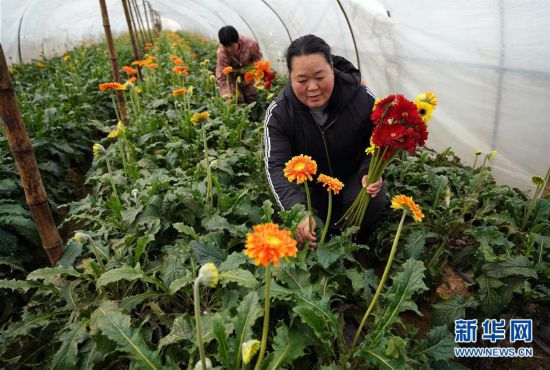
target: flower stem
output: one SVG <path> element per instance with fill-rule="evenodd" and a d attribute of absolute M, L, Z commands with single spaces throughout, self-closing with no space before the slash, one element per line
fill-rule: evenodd
<path fill-rule="evenodd" d="M 120 199 L 117 192 L 111 167 L 110 161 L 107 154 L 105 155 L 106 163 L 108 171 L 111 180 L 112 190 L 113 188 L 113 193 L 118 203 L 121 204 Z"/>
<path fill-rule="evenodd" d="M 268 331 L 269 324 L 270 302 L 270 284 L 271 278 L 270 265 L 266 266 L 265 283 L 265 296 L 264 301 L 265 299 L 264 310 L 264 318 L 262 336 L 260 348 L 258 358 L 254 369 L 259 370 L 261 363 L 263 359 L 266 347 Z"/>
<path fill-rule="evenodd" d="M 207 178 L 207 187 L 206 200 L 208 208 L 210 209 L 213 207 L 212 192 L 213 192 L 212 185 L 212 178 L 209 163 L 208 150 L 206 134 L 206 131 L 204 127 L 204 123 L 203 125 L 202 123 L 201 128 L 203 139 L 204 152 L 205 158 L 205 166 Z"/>
<path fill-rule="evenodd" d="M 205 357 L 206 358 L 203 339 L 202 334 L 200 319 L 200 304 L 199 289 L 200 285 L 197 277 L 194 284 L 194 311 L 195 315 L 196 331 L 201 362 L 203 370 L 207 370 Z"/>
<path fill-rule="evenodd" d="M 327 233 L 329 225 L 331 219 L 332 203 L 332 194 L 329 190 L 328 195 L 328 210 L 327 217 L 324 228 L 322 234 L 320 242 L 320 244 L 324 243 L 325 237 Z"/>
<path fill-rule="evenodd" d="M 118 111 L 118 107 L 116 102 L 115 99 L 114 94 L 110 94 L 114 110 L 117 118 L 117 122 L 121 120 L 120 115 Z"/>
<path fill-rule="evenodd" d="M 311 199 L 308 185 L 306 180 L 306 182 L 304 182 L 305 189 L 307 202 L 307 214 L 309 226 L 309 232 L 312 233 L 312 227 L 311 206 Z M 300 261 L 305 262 L 309 248 L 310 240 L 308 239 L 299 255 L 300 255 Z"/>
<path fill-rule="evenodd" d="M 358 328 L 351 346 L 352 352 L 357 344 L 359 338 L 363 327 L 364 326 L 369 315 L 374 307 L 377 300 L 383 288 L 385 282 L 387 278 L 394 258 L 396 252 L 399 239 L 402 229 L 407 212 L 405 211 L 402 216 L 400 223 L 398 227 L 390 253 L 389 258 L 384 271 L 378 287 L 368 308 Z"/>

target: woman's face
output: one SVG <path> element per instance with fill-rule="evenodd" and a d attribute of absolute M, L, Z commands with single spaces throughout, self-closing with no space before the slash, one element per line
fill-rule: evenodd
<path fill-rule="evenodd" d="M 315 53 L 315 54 L 296 56 L 291 59 L 291 70 L 290 74 L 291 80 L 291 86 L 298 100 L 311 109 L 315 109 L 320 108 L 327 104 L 331 96 L 334 86 L 334 75 L 332 67 L 327 61 L 325 57 L 322 53 Z"/>

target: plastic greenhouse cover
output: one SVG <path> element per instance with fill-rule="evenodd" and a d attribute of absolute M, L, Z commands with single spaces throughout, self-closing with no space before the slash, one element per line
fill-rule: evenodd
<path fill-rule="evenodd" d="M 529 179 L 534 175 L 543 175 L 550 164 L 550 124 L 546 108 L 550 102 L 550 3 L 546 0 L 532 0 L 527 2 L 486 0 L 424 0 L 408 1 L 386 0 L 311 0 L 293 1 L 285 0 L 148 0 L 152 7 L 160 13 L 164 29 L 180 29 L 200 34 L 216 40 L 219 27 L 229 24 L 258 41 L 264 54 L 280 72 L 285 72 L 284 52 L 291 40 L 310 32 L 323 38 L 333 47 L 333 53 L 344 56 L 359 67 L 368 87 L 379 97 L 394 93 L 402 93 L 410 98 L 426 90 L 434 91 L 440 100 L 430 124 L 430 137 L 427 146 L 440 151 L 450 146 L 468 164 L 472 164 L 475 150 L 499 152 L 491 164 L 497 181 L 526 189 L 533 189 Z M 0 39 L 6 55 L 13 63 L 61 53 L 84 40 L 101 40 L 104 36 L 98 0 L 0 0 Z M 112 30 L 116 33 L 127 32 L 121 0 L 107 0 Z M 137 0 L 138 5 L 143 9 L 143 0 Z"/>

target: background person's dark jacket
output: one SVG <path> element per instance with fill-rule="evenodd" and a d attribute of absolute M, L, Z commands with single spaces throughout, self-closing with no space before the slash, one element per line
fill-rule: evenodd
<path fill-rule="evenodd" d="M 284 176 L 283 170 L 286 162 L 294 156 L 302 154 L 311 156 L 318 164 L 317 176 L 322 173 L 337 178 L 345 183 L 354 174 L 365 175 L 368 170 L 369 158 L 365 153 L 373 128 L 370 117 L 375 100 L 368 88 L 360 85 L 360 73 L 352 64 L 342 57 L 334 56 L 333 61 L 335 76 L 335 83 L 333 93 L 325 110 L 329 113 L 327 121 L 323 126 L 319 126 L 313 118 L 308 107 L 298 101 L 289 83 L 266 110 L 265 125 L 265 167 L 269 184 L 280 207 L 288 209 L 297 203 L 307 204 L 303 185 L 291 184 Z M 309 184 L 314 199 L 322 199 L 327 197 L 326 192 L 318 182 L 316 177 Z M 334 200 L 338 201 L 338 195 Z"/>

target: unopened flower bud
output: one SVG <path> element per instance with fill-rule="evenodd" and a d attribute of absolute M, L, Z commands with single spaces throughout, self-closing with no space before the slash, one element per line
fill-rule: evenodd
<path fill-rule="evenodd" d="M 487 159 L 490 160 L 491 160 L 496 156 L 497 152 L 498 151 L 494 150 L 490 152 L 487 155 Z"/>
<path fill-rule="evenodd" d="M 247 341 L 242 344 L 242 358 L 243 362 L 245 365 L 250 363 L 253 358 L 258 351 L 260 347 L 260 341 L 256 340 L 257 339 L 253 339 Z"/>
<path fill-rule="evenodd" d="M 207 356 L 205 359 L 206 367 L 207 369 L 211 369 L 213 367 L 212 362 Z M 195 365 L 194 368 L 194 370 L 203 370 L 203 367 L 200 359 Z"/>
<path fill-rule="evenodd" d="M 216 267 L 213 263 L 206 263 L 199 269 L 198 280 L 199 284 L 209 287 L 215 287 L 218 283 L 219 279 L 219 275 L 218 271 Z"/>

